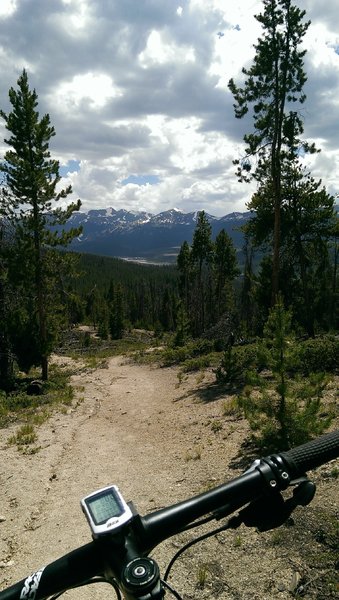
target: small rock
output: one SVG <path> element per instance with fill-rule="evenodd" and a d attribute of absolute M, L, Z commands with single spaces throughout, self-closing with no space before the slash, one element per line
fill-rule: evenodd
<path fill-rule="evenodd" d="M 0 516 L 0 522 L 2 522 L 6 521 L 6 517 L 1 515 Z"/>
<path fill-rule="evenodd" d="M 14 562 L 15 561 L 9 560 L 11 561 L 1 561 L 0 564 L 0 568 L 4 568 L 8 567 L 13 566 Z"/>
<path fill-rule="evenodd" d="M 293 593 L 294 592 L 296 591 L 300 583 L 301 579 L 301 574 L 297 571 L 296 570 L 293 574 L 292 578 L 288 591 Z"/>

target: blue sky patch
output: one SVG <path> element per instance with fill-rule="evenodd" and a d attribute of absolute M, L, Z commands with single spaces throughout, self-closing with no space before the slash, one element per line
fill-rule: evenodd
<path fill-rule="evenodd" d="M 80 169 L 80 161 L 74 160 L 69 160 L 66 165 L 64 165 L 60 166 L 59 172 L 60 176 L 64 177 L 65 176 L 70 172 L 78 172 Z"/>
<path fill-rule="evenodd" d="M 159 177 L 154 175 L 130 175 L 130 176 L 123 180 L 122 183 L 124 185 L 131 183 L 141 186 L 148 184 L 153 185 L 155 185 L 159 183 Z"/>

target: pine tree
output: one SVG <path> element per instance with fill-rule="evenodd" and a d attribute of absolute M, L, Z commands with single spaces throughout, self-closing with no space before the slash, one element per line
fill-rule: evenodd
<path fill-rule="evenodd" d="M 196 227 L 194 231 L 191 249 L 191 260 L 192 272 L 194 279 L 193 296 L 195 301 L 194 310 L 194 332 L 197 336 L 204 331 L 206 324 L 206 291 L 207 287 L 206 280 L 208 278 L 213 258 L 213 243 L 211 237 L 212 229 L 205 212 L 201 210 L 198 214 Z"/>
<path fill-rule="evenodd" d="M 230 293 L 232 281 L 241 273 L 237 265 L 236 250 L 230 237 L 223 228 L 216 237 L 213 256 L 216 302 L 216 318 L 218 319 L 224 313 L 227 308 L 231 308 L 229 305 L 229 301 L 228 297 Z"/>
<path fill-rule="evenodd" d="M 245 238 L 243 251 L 245 258 L 240 304 L 240 315 L 246 337 L 250 335 L 258 333 L 255 316 L 256 310 L 256 303 L 254 302 L 255 278 L 253 267 L 253 259 L 254 251 L 253 246 L 250 242 L 249 237 L 245 231 Z"/>
<path fill-rule="evenodd" d="M 27 72 L 24 70 L 18 80 L 18 89 L 10 88 L 9 99 L 13 109 L 10 113 L 0 112 L 10 136 L 5 142 L 11 148 L 5 154 L 0 169 L 4 175 L 5 183 L 1 197 L 1 212 L 14 224 L 17 249 L 24 259 L 21 268 L 27 290 L 32 289 L 30 296 L 32 300 L 33 318 L 37 326 L 37 339 L 31 342 L 37 345 L 43 380 L 48 378 L 48 356 L 52 349 L 55 337 L 54 301 L 56 272 L 50 266 L 56 261 L 51 256 L 54 248 L 67 245 L 80 230 L 71 229 L 67 232 L 60 230 L 74 211 L 79 209 L 80 201 L 69 204 L 65 210 L 54 206 L 61 199 L 65 200 L 72 191 L 71 186 L 57 192 L 57 187 L 60 181 L 59 162 L 51 158 L 48 144 L 55 133 L 48 114 L 39 119 L 37 92 L 29 88 Z"/>
<path fill-rule="evenodd" d="M 179 253 L 177 257 L 177 266 L 180 274 L 179 283 L 179 289 L 182 300 L 183 299 L 186 311 L 190 310 L 189 309 L 190 295 L 191 271 L 191 251 L 188 242 L 184 241 L 180 249 Z"/>
<path fill-rule="evenodd" d="M 327 193 L 320 180 L 316 181 L 300 164 L 298 157 L 291 155 L 288 161 L 284 162 L 282 172 L 281 233 L 280 239 L 281 257 L 281 289 L 288 305 L 293 306 L 295 316 L 310 336 L 314 335 L 316 319 L 324 323 L 326 312 L 330 321 L 330 308 L 332 293 L 332 273 L 330 264 L 329 243 L 335 226 L 334 197 Z M 247 224 L 247 233 L 255 244 L 264 248 L 273 238 L 272 199 L 268 182 L 263 179 L 262 184 L 250 203 L 250 208 L 255 211 L 255 215 Z"/>
<path fill-rule="evenodd" d="M 111 310 L 109 323 L 110 327 L 110 332 L 112 339 L 121 339 L 123 335 L 124 329 L 124 301 L 123 290 L 121 284 L 117 284 L 115 291 L 114 299 Z"/>
<path fill-rule="evenodd" d="M 293 355 L 293 345 L 292 316 L 291 311 L 286 310 L 281 296 L 279 294 L 275 306 L 271 309 L 265 326 L 261 352 L 266 355 L 267 364 L 274 377 L 274 384 L 263 375 L 257 375 L 254 390 L 249 385 L 245 387 L 243 396 L 239 397 L 239 404 L 243 409 L 251 427 L 255 433 L 255 439 L 262 449 L 269 452 L 283 450 L 299 445 L 307 441 L 313 436 L 319 435 L 330 425 L 333 415 L 324 413 L 321 400 L 328 381 L 324 373 L 311 374 L 308 378 L 304 377 L 299 380 L 293 380 L 290 375 Z"/>
<path fill-rule="evenodd" d="M 229 88 L 235 99 L 234 109 L 236 118 L 243 118 L 252 107 L 254 132 L 244 136 L 246 147 L 244 159 L 235 161 L 238 165 L 238 175 L 241 180 L 249 181 L 252 177 L 260 182 L 264 175 L 267 179 L 270 194 L 273 200 L 272 219 L 273 223 L 272 299 L 274 303 L 280 287 L 279 273 L 280 269 L 280 248 L 282 189 L 282 166 L 286 155 L 292 151 L 315 152 L 315 146 L 299 139 L 303 132 L 303 124 L 300 114 L 291 108 L 294 103 L 303 104 L 306 98 L 303 88 L 307 79 L 303 62 L 305 51 L 300 49 L 300 45 L 310 23 L 303 20 L 306 13 L 292 4 L 291 0 L 263 0 L 264 11 L 255 17 L 263 27 L 263 34 L 255 47 L 256 53 L 251 68 L 242 70 L 246 78 L 242 87 L 238 87 L 232 78 L 229 82 Z M 256 160 L 256 167 L 251 168 Z"/>
<path fill-rule="evenodd" d="M 10 311 L 14 307 L 10 305 L 13 300 L 10 292 L 8 278 L 8 251 L 9 245 L 6 234 L 5 222 L 0 218 L 0 385 L 1 389 L 8 391 L 12 388 L 14 376 L 13 371 L 13 356 L 9 328 Z"/>
<path fill-rule="evenodd" d="M 176 321 L 176 329 L 174 337 L 173 344 L 176 347 L 184 346 L 187 341 L 189 337 L 190 325 L 190 321 L 188 317 L 186 312 L 185 307 L 182 301 L 179 301 L 177 308 Z"/>

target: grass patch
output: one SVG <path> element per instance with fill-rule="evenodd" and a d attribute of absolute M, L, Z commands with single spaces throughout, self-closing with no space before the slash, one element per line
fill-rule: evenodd
<path fill-rule="evenodd" d="M 107 341 L 96 338 L 90 338 L 90 342 L 87 346 L 80 343 L 68 347 L 66 346 L 59 349 L 60 353 L 75 359 L 81 359 L 85 360 L 90 359 L 106 359 L 114 356 L 138 352 L 142 352 L 148 349 L 151 345 L 150 340 L 144 340 L 132 335 L 132 334 L 121 339 Z"/>
<path fill-rule="evenodd" d="M 15 435 L 11 436 L 8 440 L 8 445 L 17 445 L 19 450 L 22 450 L 23 448 L 33 444 L 37 441 L 37 435 L 34 426 L 30 423 L 26 423 L 21 426 L 18 430 Z"/>
<path fill-rule="evenodd" d="M 193 449 L 186 452 L 185 457 L 185 461 L 187 462 L 192 461 L 196 461 L 201 459 L 202 451 L 203 450 L 199 447 L 197 447 Z"/>
<path fill-rule="evenodd" d="M 41 384 L 41 394 L 35 395 L 31 395 L 27 393 L 30 382 L 36 380 L 38 374 L 36 370 L 32 370 L 27 377 L 17 378 L 15 390 L 9 393 L 0 392 L 0 428 L 19 420 L 39 426 L 49 418 L 52 409 L 61 406 L 68 406 L 72 403 L 74 396 L 73 388 L 69 384 L 69 380 L 71 371 L 58 368 L 57 366 L 51 364 L 49 372 L 49 380 Z"/>
<path fill-rule="evenodd" d="M 201 590 L 205 587 L 208 577 L 209 571 L 206 565 L 202 564 L 198 566 L 197 575 L 197 585 Z"/>
<path fill-rule="evenodd" d="M 157 362 L 157 357 L 156 353 L 148 352 L 150 348 L 150 344 L 142 340 L 130 338 L 124 338 L 120 340 L 113 340 L 104 345 L 101 340 L 90 345 L 85 352 L 81 347 L 63 350 L 63 354 L 75 360 L 80 360 L 84 363 L 84 367 L 89 369 L 106 368 L 108 359 L 115 356 L 126 355 L 133 356 L 134 360 L 140 363 Z"/>
<path fill-rule="evenodd" d="M 223 427 L 223 426 L 220 420 L 216 420 L 212 422 L 211 429 L 213 433 L 217 433 L 221 431 Z"/>
<path fill-rule="evenodd" d="M 222 408 L 222 413 L 224 417 L 238 417 L 242 414 L 238 402 L 237 397 L 233 395 L 228 397 L 223 401 Z"/>

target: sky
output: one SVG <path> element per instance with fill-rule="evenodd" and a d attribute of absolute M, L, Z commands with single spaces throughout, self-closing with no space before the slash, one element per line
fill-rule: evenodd
<path fill-rule="evenodd" d="M 238 182 L 232 160 L 243 156 L 243 134 L 252 131 L 252 119 L 238 120 L 234 118 L 233 99 L 226 85 L 231 77 L 240 84 L 242 68 L 250 65 L 255 52 L 253 47 L 262 31 L 254 16 L 262 11 L 262 1 L 253 0 L 0 0 L 0 106 L 7 114 L 11 109 L 7 94 L 25 68 L 31 85 L 38 94 L 40 116 L 48 112 L 57 133 L 50 143 L 51 156 L 59 160 L 62 188 L 71 183 L 73 190 L 71 199 L 81 198 L 83 210 L 111 207 L 156 214 L 174 207 L 185 212 L 202 210 L 219 217 L 235 211 L 244 211 L 255 186 Z M 327 0 L 326 5 L 318 0 L 295 0 L 296 4 L 305 9 L 311 24 L 304 39 L 307 101 L 302 108 L 305 129 L 304 137 L 316 143 L 322 152 L 306 160 L 314 178 L 321 178 L 329 193 L 337 195 L 339 179 L 339 19 L 338 0 Z M 0 159 L 8 147 L 3 143 L 6 133 L 2 119 L 0 125 Z"/>

